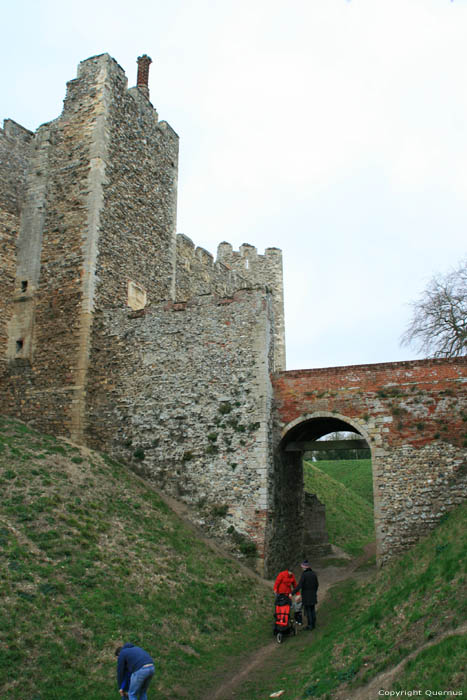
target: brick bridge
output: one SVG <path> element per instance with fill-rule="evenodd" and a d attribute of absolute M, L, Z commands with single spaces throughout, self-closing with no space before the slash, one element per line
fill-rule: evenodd
<path fill-rule="evenodd" d="M 466 494 L 467 400 L 467 357 L 453 359 L 440 359 L 279 372 L 273 378 L 277 422 L 276 427 L 275 467 L 276 485 L 274 512 L 274 551 L 270 551 L 270 564 L 299 556 L 301 543 L 291 543 L 290 532 L 295 531 L 303 516 L 303 485 L 302 456 L 313 441 L 337 429 L 358 432 L 371 450 L 373 478 L 377 559 L 380 565 L 395 553 L 405 550 L 436 524 L 445 512 L 463 500 Z M 291 546 L 297 550 L 292 556 Z"/>

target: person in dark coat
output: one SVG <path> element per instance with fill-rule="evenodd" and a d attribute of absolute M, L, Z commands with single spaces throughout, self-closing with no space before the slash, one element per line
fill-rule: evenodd
<path fill-rule="evenodd" d="M 303 605 L 307 618 L 308 624 L 305 629 L 312 630 L 316 625 L 316 619 L 315 606 L 317 602 L 318 579 L 316 574 L 312 569 L 308 561 L 304 561 L 301 565 L 303 571 L 298 585 L 292 590 L 292 594 L 295 595 L 301 591 Z"/>
<path fill-rule="evenodd" d="M 154 661 L 151 657 L 145 650 L 130 643 L 125 643 L 123 647 L 119 647 L 115 650 L 115 654 L 118 658 L 117 665 L 117 682 L 119 690 L 121 696 L 124 697 L 128 684 L 128 694 L 129 700 L 147 700 L 147 689 L 155 671 Z"/>

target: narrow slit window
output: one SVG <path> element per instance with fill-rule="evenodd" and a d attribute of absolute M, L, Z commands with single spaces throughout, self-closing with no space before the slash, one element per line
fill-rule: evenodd
<path fill-rule="evenodd" d="M 21 292 L 25 293 L 28 287 L 28 282 L 29 281 L 25 280 L 21 282 Z"/>
<path fill-rule="evenodd" d="M 23 350 L 24 342 L 24 340 L 23 339 L 20 339 L 16 340 L 16 352 L 19 353 Z"/>

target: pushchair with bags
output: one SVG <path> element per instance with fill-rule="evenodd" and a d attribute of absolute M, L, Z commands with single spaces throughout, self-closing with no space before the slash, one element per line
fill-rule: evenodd
<path fill-rule="evenodd" d="M 296 635 L 295 621 L 294 617 L 291 613 L 291 600 L 286 594 L 280 594 L 276 596 L 275 606 L 273 634 L 276 638 L 277 643 L 281 643 L 284 637 L 291 634 Z"/>

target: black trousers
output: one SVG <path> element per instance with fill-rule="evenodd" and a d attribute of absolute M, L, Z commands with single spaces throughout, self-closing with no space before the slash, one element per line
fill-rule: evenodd
<path fill-rule="evenodd" d="M 314 628 L 316 625 L 316 617 L 315 606 L 314 604 L 312 605 L 304 605 L 304 609 L 306 614 L 308 623 L 308 627 Z"/>

